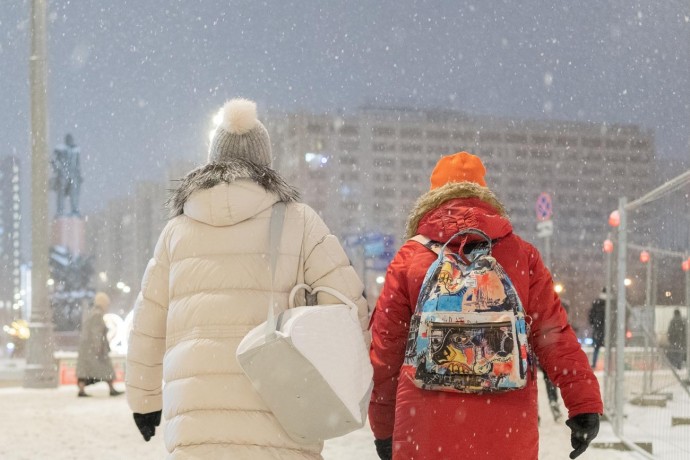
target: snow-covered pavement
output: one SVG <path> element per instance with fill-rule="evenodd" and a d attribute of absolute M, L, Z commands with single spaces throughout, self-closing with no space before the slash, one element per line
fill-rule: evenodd
<path fill-rule="evenodd" d="M 41 390 L 32 390 L 15 387 L 0 389 L 0 458 L 4 460 L 34 460 L 38 459 L 67 460 L 92 459 L 107 460 L 164 458 L 166 453 L 160 432 L 148 443 L 143 441 L 134 424 L 124 396 L 109 397 L 106 384 L 99 384 L 89 388 L 92 398 L 77 398 L 75 386 L 62 386 L 57 389 Z M 545 392 L 541 390 L 540 409 L 542 416 L 541 428 L 540 459 L 567 459 L 570 451 L 569 430 L 562 421 L 557 424 L 553 422 L 545 398 Z M 323 454 L 324 460 L 377 460 L 370 429 L 366 428 L 326 443 Z M 591 448 L 579 458 L 608 460 L 637 459 L 637 454 Z M 603 424 L 599 438 L 614 440 L 608 424 Z"/>

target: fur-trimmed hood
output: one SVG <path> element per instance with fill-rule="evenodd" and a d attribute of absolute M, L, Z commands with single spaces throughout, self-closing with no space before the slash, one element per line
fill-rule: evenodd
<path fill-rule="evenodd" d="M 499 225 L 498 233 L 509 233 L 513 230 L 504 206 L 490 189 L 471 182 L 451 182 L 424 194 L 418 199 L 408 217 L 405 239 L 408 239 L 420 232 L 420 224 L 423 218 L 435 210 L 439 210 L 444 204 L 452 200 L 465 199 L 470 207 L 477 206 L 483 208 L 484 214 L 488 217 L 494 216 L 497 225 Z M 433 239 L 443 239 L 443 235 L 425 235 Z M 447 216 L 443 216 L 440 220 L 447 224 L 449 219 L 454 220 Z M 447 214 L 452 213 L 449 209 Z"/>
<path fill-rule="evenodd" d="M 291 186 L 273 169 L 241 159 L 233 159 L 222 163 L 210 163 L 199 167 L 187 174 L 171 195 L 167 203 L 171 218 L 184 214 L 212 225 L 229 225 L 248 218 L 279 201 L 286 202 L 299 201 L 299 194 L 295 188 Z"/>

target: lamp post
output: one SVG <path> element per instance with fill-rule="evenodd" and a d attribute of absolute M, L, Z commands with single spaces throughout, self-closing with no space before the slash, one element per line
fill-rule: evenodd
<path fill-rule="evenodd" d="M 49 279 L 47 217 L 48 213 L 47 194 L 48 185 L 47 176 L 47 111 L 46 56 L 46 0 L 33 0 L 31 11 L 31 46 L 30 69 L 31 99 L 31 141 L 32 149 L 31 158 L 32 180 L 31 199 L 32 209 L 32 307 L 29 326 L 31 331 L 23 383 L 24 388 L 53 388 L 57 386 L 57 368 L 53 354 L 53 330 L 47 283 Z"/>
<path fill-rule="evenodd" d="M 650 253 L 646 250 L 641 251 L 639 259 L 641 263 L 646 264 L 646 281 L 645 304 L 645 310 L 644 321 L 645 325 L 648 315 L 652 315 L 652 326 L 651 331 L 655 330 L 653 317 L 654 313 L 654 309 L 652 306 L 652 263 Z M 643 395 L 650 394 L 651 386 L 653 360 L 650 351 L 649 342 L 649 338 L 647 334 L 647 328 L 643 327 L 644 353 L 647 363 L 643 377 Z"/>
<path fill-rule="evenodd" d="M 685 273 L 685 320 L 686 324 L 685 325 L 685 370 L 687 373 L 687 382 L 690 382 L 690 256 L 681 264 L 681 267 Z"/>
<path fill-rule="evenodd" d="M 617 272 L 617 303 L 616 307 L 617 321 L 616 352 L 616 361 L 615 366 L 616 370 L 615 381 L 615 414 L 613 422 L 614 432 L 619 436 L 623 436 L 624 418 L 623 410 L 624 406 L 624 378 L 625 362 L 624 357 L 626 317 L 626 289 L 627 219 L 626 212 L 627 198 L 622 196 L 619 200 L 619 206 L 617 215 L 618 223 Z"/>
<path fill-rule="evenodd" d="M 604 401 L 606 406 L 607 414 L 611 412 L 612 387 L 610 378 L 612 369 L 611 336 L 612 310 L 611 302 L 612 284 L 612 257 L 614 249 L 613 243 L 609 237 L 604 241 L 603 250 L 606 255 L 606 281 L 604 331 L 604 341 L 605 355 L 604 366 L 604 392 L 605 396 Z"/>

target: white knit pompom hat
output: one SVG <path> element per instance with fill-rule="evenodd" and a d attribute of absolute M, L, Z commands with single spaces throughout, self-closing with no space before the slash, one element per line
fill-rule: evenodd
<path fill-rule="evenodd" d="M 272 166 L 272 155 L 269 136 L 265 127 L 257 118 L 256 103 L 250 100 L 238 98 L 227 101 L 223 108 L 223 118 L 214 135 L 209 149 L 208 162 L 226 162 L 235 158 L 241 158 L 263 166 Z"/>

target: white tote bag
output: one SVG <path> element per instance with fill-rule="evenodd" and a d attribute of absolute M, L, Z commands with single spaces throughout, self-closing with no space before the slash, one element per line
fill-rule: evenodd
<path fill-rule="evenodd" d="M 269 304 L 267 321 L 250 331 L 239 344 L 236 354 L 239 364 L 255 389 L 291 438 L 299 443 L 313 443 L 340 436 L 362 427 L 365 423 L 372 386 L 373 372 L 358 318 L 356 305 L 340 292 L 327 287 L 318 287 L 312 290 L 309 286 L 302 284 L 294 287 L 289 295 L 289 308 L 276 316 L 273 301 Z M 311 293 L 325 292 L 340 300 L 342 304 L 294 307 L 294 297 L 301 288 Z M 271 270 L 275 272 L 278 235 L 282 227 L 281 206 L 275 206 L 271 220 Z"/>

